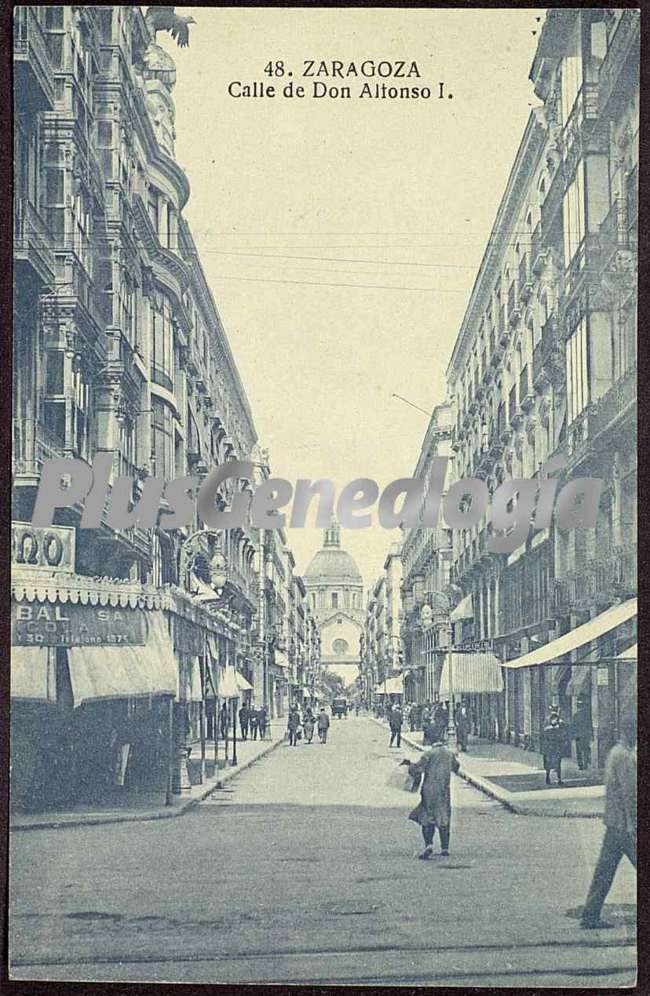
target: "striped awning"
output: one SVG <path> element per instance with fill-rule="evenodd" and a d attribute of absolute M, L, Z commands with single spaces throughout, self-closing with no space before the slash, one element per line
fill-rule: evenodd
<path fill-rule="evenodd" d="M 84 701 L 157 695 L 170 695 L 177 697 L 179 693 L 179 670 L 173 647 L 166 624 L 160 614 L 152 614 L 149 621 L 150 629 L 148 644 L 143 645 L 66 647 L 75 708 Z"/>
<path fill-rule="evenodd" d="M 439 695 L 442 700 L 449 699 L 451 695 L 468 694 L 494 693 L 503 691 L 503 680 L 499 662 L 495 656 L 488 652 L 461 652 L 453 651 L 445 655 L 440 681 Z"/>
<path fill-rule="evenodd" d="M 622 603 L 616 604 L 594 618 L 531 652 L 513 660 L 503 662 L 503 666 L 512 669 L 535 666 L 553 662 L 608 633 L 637 615 L 637 598 L 632 598 Z"/>

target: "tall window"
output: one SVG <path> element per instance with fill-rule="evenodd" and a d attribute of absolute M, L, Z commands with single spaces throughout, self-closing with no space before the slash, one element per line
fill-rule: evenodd
<path fill-rule="evenodd" d="M 168 301 L 163 298 L 160 303 L 153 310 L 153 338 L 152 379 L 156 383 L 170 391 L 174 390 L 173 381 L 174 370 L 173 359 L 173 338 L 170 307 Z"/>
<path fill-rule="evenodd" d="M 581 20 L 578 16 L 569 47 L 569 52 L 562 61 L 561 68 L 561 89 L 562 117 L 563 125 L 567 122 L 579 93 L 582 85 L 581 32 Z"/>
<path fill-rule="evenodd" d="M 331 597 L 331 607 L 334 608 L 338 608 L 338 593 L 334 592 L 332 592 Z"/>
<path fill-rule="evenodd" d="M 174 444 L 172 418 L 172 412 L 165 402 L 158 398 L 153 398 L 153 451 L 155 463 L 155 475 L 168 479 L 174 475 Z"/>
<path fill-rule="evenodd" d="M 584 238 L 585 232 L 584 176 L 584 161 L 580 161 L 578 165 L 575 178 L 568 187 L 565 194 L 563 204 L 563 219 L 565 266 L 568 267 L 574 257 L 577 250 Z"/>
<path fill-rule="evenodd" d="M 586 319 L 583 317 L 579 324 L 566 343 L 566 367 L 568 423 L 573 422 L 585 408 L 589 401 L 588 361 L 587 348 L 587 336 Z"/>

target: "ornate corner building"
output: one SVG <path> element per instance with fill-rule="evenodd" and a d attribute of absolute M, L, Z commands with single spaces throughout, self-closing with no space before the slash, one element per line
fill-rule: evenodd
<path fill-rule="evenodd" d="M 268 609 L 265 564 L 268 539 L 248 528 L 203 534 L 188 559 L 188 543 L 201 528 L 198 518 L 186 529 L 110 528 L 104 508 L 99 528 L 79 529 L 82 506 L 59 509 L 48 535 L 29 526 L 44 460 L 63 456 L 87 461 L 108 453 L 110 501 L 124 500 L 131 510 L 145 495 L 149 478 L 205 477 L 211 468 L 234 459 L 250 459 L 261 478 L 269 475 L 268 460 L 258 444 L 250 405 L 183 211 L 190 194 L 189 181 L 175 158 L 174 60 L 155 40 L 160 30 L 187 44 L 190 19 L 154 7 L 144 16 L 139 6 L 55 6 L 14 8 L 15 111 L 13 485 L 12 716 L 15 738 L 14 801 L 30 806 L 41 796 L 56 804 L 83 798 L 95 783 L 110 790 L 110 741 L 129 744 L 126 787 L 169 790 L 171 758 L 182 757 L 187 740 L 213 735 L 220 674 L 230 666 L 239 674 L 241 697 L 281 712 L 296 672 L 275 669 L 271 628 L 286 629 L 287 599 Z M 298 585 L 299 653 L 294 662 L 317 674 L 317 641 Z M 225 563 L 225 586 L 219 602 L 210 593 L 210 563 L 217 553 Z M 236 488 L 251 491 L 252 481 L 225 482 L 217 502 L 228 507 Z M 75 751 L 84 757 L 77 767 L 59 759 Z M 43 751 L 37 742 L 45 724 L 48 731 Z M 171 789 L 181 791 L 177 766 Z"/>

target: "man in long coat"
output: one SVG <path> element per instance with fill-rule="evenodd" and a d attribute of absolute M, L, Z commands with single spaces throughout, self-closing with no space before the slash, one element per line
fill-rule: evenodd
<path fill-rule="evenodd" d="M 576 753 L 579 770 L 585 770 L 591 766 L 591 744 L 593 737 L 593 731 L 590 708 L 587 699 L 581 696 L 578 700 L 578 707 L 571 719 L 569 726 L 570 737 L 576 741 Z"/>
<path fill-rule="evenodd" d="M 398 748 L 401 747 L 401 732 L 403 720 L 403 716 L 398 704 L 392 707 L 389 719 L 389 723 L 391 734 L 389 747 L 393 747 L 395 741 Z"/>
<path fill-rule="evenodd" d="M 409 764 L 409 774 L 415 779 L 423 775 L 420 804 L 409 814 L 409 819 L 420 824 L 426 849 L 419 856 L 423 861 L 431 858 L 433 839 L 437 825 L 439 830 L 442 856 L 449 855 L 450 824 L 451 818 L 450 780 L 451 771 L 457 772 L 460 766 L 457 756 L 440 741 L 432 745 L 431 749 L 423 753 L 418 762 Z"/>
<path fill-rule="evenodd" d="M 250 710 L 245 702 L 239 710 L 239 717 L 241 733 L 241 738 L 244 742 L 248 737 Z"/>
<path fill-rule="evenodd" d="M 550 775 L 551 769 L 556 771 L 559 785 L 563 785 L 561 767 L 562 756 L 567 744 L 567 727 L 556 708 L 552 708 L 549 717 L 549 721 L 542 734 L 541 742 L 544 766 L 546 774 L 546 784 L 551 784 Z"/>

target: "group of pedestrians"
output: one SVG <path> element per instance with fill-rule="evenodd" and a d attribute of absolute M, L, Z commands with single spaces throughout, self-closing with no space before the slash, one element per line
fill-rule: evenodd
<path fill-rule="evenodd" d="M 239 709 L 239 718 L 241 734 L 241 739 L 245 742 L 249 737 L 250 733 L 250 740 L 264 739 L 268 724 L 268 715 L 265 705 L 257 709 L 245 704 Z"/>
<path fill-rule="evenodd" d="M 326 744 L 328 732 L 330 725 L 330 717 L 323 706 L 316 717 L 311 707 L 307 706 L 302 717 L 297 705 L 292 705 L 289 711 L 287 723 L 287 729 L 289 745 L 294 747 L 304 737 L 305 743 L 311 744 L 313 739 L 314 731 L 316 729 L 321 743 Z"/>
<path fill-rule="evenodd" d="M 449 715 L 447 704 L 441 702 L 434 706 L 427 703 L 422 707 L 423 746 L 445 741 L 448 735 Z M 408 703 L 403 710 L 399 703 L 386 705 L 386 714 L 391 734 L 389 746 L 401 748 L 401 732 L 405 722 L 413 729 L 410 720 L 416 706 Z M 470 713 L 465 703 L 460 703 L 456 708 L 454 722 L 458 746 L 461 752 L 467 752 L 469 734 L 473 728 Z"/>

